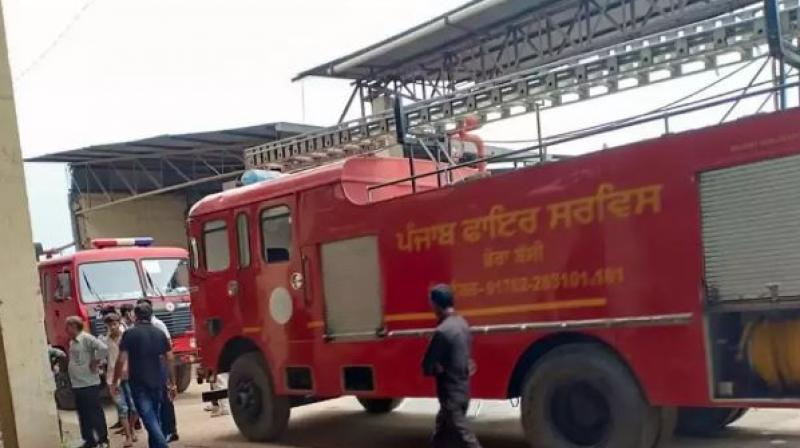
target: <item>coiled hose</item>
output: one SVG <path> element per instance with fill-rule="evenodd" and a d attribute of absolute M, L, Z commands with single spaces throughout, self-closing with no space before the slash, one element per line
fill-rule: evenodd
<path fill-rule="evenodd" d="M 742 336 L 742 344 L 739 349 L 746 348 L 748 362 L 752 370 L 775 392 L 783 392 L 800 390 L 800 319 L 775 321 L 767 320 L 755 321 L 748 323 Z"/>

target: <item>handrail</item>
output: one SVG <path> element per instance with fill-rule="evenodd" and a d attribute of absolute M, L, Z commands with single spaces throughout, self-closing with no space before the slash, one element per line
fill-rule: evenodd
<path fill-rule="evenodd" d="M 632 120 L 626 120 L 599 130 L 596 127 L 584 132 L 580 131 L 567 133 L 566 137 L 553 139 L 539 144 L 497 155 L 477 159 L 449 166 L 425 173 L 394 180 L 375 185 L 367 186 L 368 198 L 371 198 L 371 191 L 409 181 L 449 172 L 482 163 L 497 162 L 509 157 L 540 149 L 544 145 L 551 146 L 565 143 L 600 134 L 661 120 L 667 120 L 672 117 L 678 116 L 758 96 L 800 86 L 800 81 L 786 84 L 777 85 L 756 91 L 747 92 L 734 97 L 707 102 L 710 99 L 721 96 L 729 95 L 733 92 L 744 90 L 743 88 L 706 98 L 688 105 L 678 106 L 663 113 L 654 115 L 646 115 L 640 118 Z M 763 84 L 772 82 L 768 81 Z"/>

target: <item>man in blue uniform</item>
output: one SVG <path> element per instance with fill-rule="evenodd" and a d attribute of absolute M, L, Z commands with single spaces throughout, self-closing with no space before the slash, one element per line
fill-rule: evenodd
<path fill-rule="evenodd" d="M 468 426 L 466 416 L 470 398 L 469 391 L 471 334 L 467 322 L 455 312 L 452 289 L 446 285 L 436 285 L 430 292 L 431 303 L 438 320 L 438 325 L 424 357 L 422 365 L 423 374 L 435 378 L 440 409 L 437 415 L 435 431 L 431 443 L 432 448 L 443 448 L 453 446 L 467 448 L 480 448 L 480 444 Z"/>

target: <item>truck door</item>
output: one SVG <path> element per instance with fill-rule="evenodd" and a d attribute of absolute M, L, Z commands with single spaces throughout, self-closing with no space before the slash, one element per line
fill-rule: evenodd
<path fill-rule="evenodd" d="M 287 196 L 262 203 L 258 211 L 258 223 L 261 272 L 258 282 L 259 295 L 265 299 L 267 326 L 276 326 L 281 329 L 276 334 L 284 333 L 289 340 L 307 339 L 310 332 L 308 327 L 309 319 L 309 312 L 305 294 L 306 280 L 303 268 L 303 257 L 299 250 L 297 213 L 295 196 Z"/>
<path fill-rule="evenodd" d="M 196 322 L 198 339 L 215 338 L 224 332 L 237 332 L 240 319 L 237 307 L 233 306 L 236 300 L 238 284 L 235 273 L 235 265 L 232 247 L 235 243 L 229 211 L 202 217 L 204 219 L 190 222 L 193 237 L 189 240 L 192 251 L 192 262 L 197 281 L 202 287 L 193 289 L 192 296 L 196 316 L 201 316 L 205 320 Z"/>
<path fill-rule="evenodd" d="M 45 322 L 48 342 L 56 346 L 66 348 L 68 339 L 64 324 L 66 317 L 78 314 L 78 296 L 73 292 L 72 271 L 69 265 L 60 265 L 55 267 L 47 267 L 41 271 L 42 293 L 45 309 Z"/>
<path fill-rule="evenodd" d="M 257 227 L 249 208 L 241 208 L 234 211 L 236 247 L 236 295 L 234 299 L 242 317 L 242 325 L 245 333 L 259 334 L 261 322 L 259 315 L 256 282 L 260 268 L 257 251 L 253 250 L 254 246 L 253 242 Z"/>

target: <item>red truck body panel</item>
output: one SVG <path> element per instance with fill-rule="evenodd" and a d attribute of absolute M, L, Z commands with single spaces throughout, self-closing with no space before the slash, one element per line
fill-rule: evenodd
<path fill-rule="evenodd" d="M 433 284 L 444 282 L 454 285 L 458 309 L 473 326 L 515 326 L 516 330 L 475 335 L 473 353 L 478 368 L 471 383 L 474 398 L 508 398 L 515 369 L 526 350 L 542 338 L 558 337 L 560 330 L 529 331 L 519 325 L 638 318 L 653 324 L 612 327 L 599 325 L 568 331 L 605 342 L 629 365 L 652 404 L 660 405 L 703 406 L 711 402 L 703 304 L 704 265 L 697 174 L 711 169 L 800 153 L 799 110 L 791 110 L 591 153 L 583 156 L 438 188 L 435 175 L 420 180 L 422 191 L 411 195 L 408 183 L 397 185 L 368 201 L 365 187 L 408 176 L 408 160 L 361 158 L 206 197 L 190 212 L 190 235 L 200 241 L 203 223 L 223 219 L 232 230 L 239 212 L 247 216 L 252 262 L 248 268 L 236 269 L 236 232 L 229 232 L 231 268 L 219 273 L 192 271 L 194 308 L 203 366 L 218 371 L 231 340 L 247 340 L 259 347 L 269 364 L 278 394 L 298 394 L 283 381 L 287 366 L 308 366 L 313 374 L 313 396 L 326 397 L 350 393 L 343 389 L 341 369 L 345 366 L 372 366 L 376 387 L 363 395 L 379 397 L 434 396 L 434 382 L 420 374 L 420 362 L 428 340 L 423 337 L 326 340 L 325 309 L 319 248 L 324 243 L 375 234 L 378 241 L 385 331 L 433 328 L 436 324 L 426 294 Z M 268 266 L 260 256 L 259 215 L 262 209 L 282 203 L 292 210 L 293 244 L 290 262 Z M 280 287 L 291 292 L 292 317 L 282 325 L 271 314 L 269 297 Z M 295 289 L 291 282 L 296 273 L 305 273 L 305 284 Z M 219 319 L 223 325 L 214 335 L 209 330 L 208 319 Z M 238 297 L 230 297 L 229 284 L 238 281 Z M 662 316 L 681 316 L 678 323 L 663 323 Z M 417 173 L 434 168 L 418 161 Z"/>

